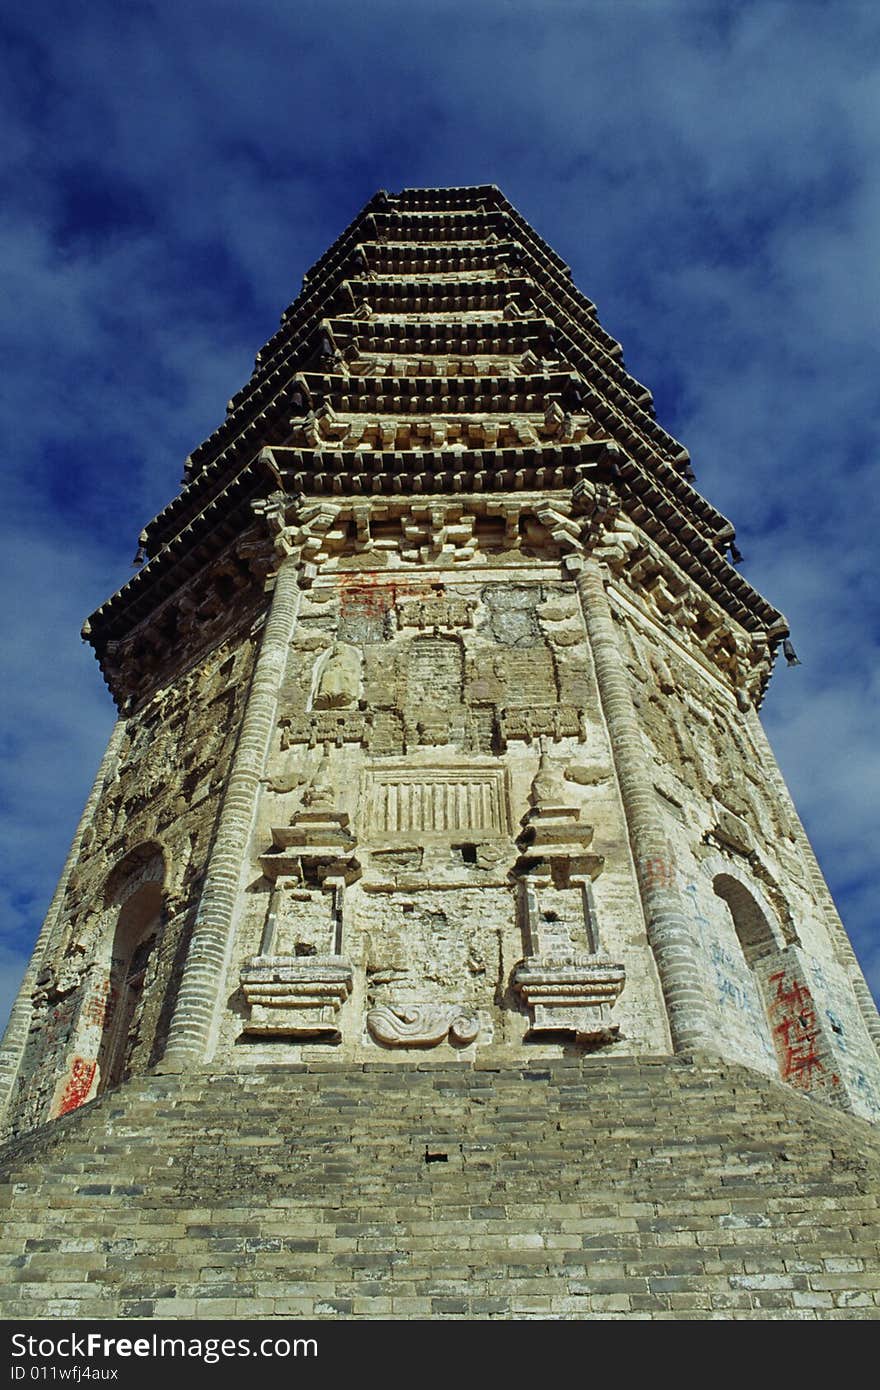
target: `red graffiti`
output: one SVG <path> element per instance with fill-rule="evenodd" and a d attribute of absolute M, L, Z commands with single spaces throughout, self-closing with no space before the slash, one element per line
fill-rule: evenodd
<path fill-rule="evenodd" d="M 390 583 L 381 577 L 365 574 L 340 576 L 340 611 L 344 616 L 360 615 L 370 618 L 383 618 L 394 606 L 400 597 L 425 597 L 431 593 L 430 586 L 423 582 L 405 583 Z"/>
<path fill-rule="evenodd" d="M 58 1114 L 63 1115 L 75 1110 L 87 1100 L 97 1069 L 97 1061 L 75 1056 L 72 1063 L 70 1074 L 61 1098 Z"/>
<path fill-rule="evenodd" d="M 83 1012 L 82 1016 L 85 1023 L 99 1027 L 104 1027 L 112 1010 L 114 999 L 114 992 L 111 992 L 109 979 L 105 979 L 96 989 L 95 993 L 87 999 L 83 1007 Z"/>
<path fill-rule="evenodd" d="M 404 598 L 428 598 L 432 591 L 431 585 L 423 580 L 389 582 L 380 574 L 340 574 L 339 579 L 339 605 L 344 613 L 356 612 L 381 615 L 389 612 L 398 600 Z"/>
<path fill-rule="evenodd" d="M 776 986 L 775 996 L 771 1003 L 771 1012 L 774 1019 L 773 1034 L 782 1077 L 792 1085 L 805 1090 L 812 1090 L 819 1084 L 839 1085 L 838 1075 L 825 1076 L 825 1067 L 818 1053 L 819 1026 L 814 1003 L 808 985 L 796 979 L 786 980 L 785 972 L 780 971 L 770 976 L 770 984 Z"/>
<path fill-rule="evenodd" d="M 339 608 L 347 618 L 354 615 L 368 617 L 384 617 L 395 601 L 395 592 L 391 584 L 378 585 L 376 580 L 368 580 L 365 574 L 355 580 L 343 580 L 339 594 Z"/>
<path fill-rule="evenodd" d="M 668 861 L 659 857 L 643 861 L 643 881 L 648 889 L 672 887 L 674 880 L 674 866 Z"/>

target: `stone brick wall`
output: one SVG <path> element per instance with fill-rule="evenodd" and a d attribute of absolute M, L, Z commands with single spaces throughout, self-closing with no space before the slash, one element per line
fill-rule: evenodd
<path fill-rule="evenodd" d="M 804 1091 L 822 1091 L 845 1107 L 874 1120 L 880 1117 L 880 1087 L 876 1051 L 859 1007 L 837 934 L 828 923 L 826 890 L 813 871 L 809 847 L 786 789 L 763 741 L 756 740 L 754 713 L 740 710 L 726 686 L 694 661 L 664 626 L 635 610 L 636 599 L 629 593 L 617 623 L 643 739 L 642 753 L 663 822 L 681 898 L 685 902 L 712 1023 L 714 1044 L 723 1055 L 778 1076 Z"/>
<path fill-rule="evenodd" d="M 880 1141 L 871 1127 L 745 1068 L 707 1058 L 597 1058 L 536 1061 L 509 1068 L 448 1062 L 341 1064 L 138 1078 L 0 1151 L 2 1211 L 0 1316 L 19 1317 L 585 1318 L 859 1319 L 880 1317 Z"/>
<path fill-rule="evenodd" d="M 114 935 L 123 905 L 147 882 L 161 890 L 161 910 L 142 992 L 128 1043 L 127 1071 L 135 1074 L 155 1064 L 163 1051 L 232 750 L 236 739 L 253 660 L 253 638 L 240 630 L 219 643 L 189 669 L 173 676 L 124 721 L 120 744 L 86 824 L 36 974 L 18 1084 L 13 1094 L 7 1123 L 14 1132 L 65 1111 L 94 1095 L 101 1085 L 99 1053 L 103 1033 L 111 1018 L 117 987 L 113 972 Z"/>
<path fill-rule="evenodd" d="M 824 887 L 774 764 L 728 684 L 651 604 L 590 559 L 589 576 L 560 563 L 559 543 L 526 504 L 518 514 L 516 546 L 480 528 L 477 504 L 437 531 L 475 543 L 463 558 L 407 559 L 421 512 L 402 506 L 385 524 L 383 562 L 356 552 L 335 508 L 321 509 L 322 570 L 304 580 L 296 553 L 287 562 L 263 633 L 239 611 L 235 632 L 155 690 L 125 722 L 122 741 L 83 833 L 37 983 L 12 1128 L 25 1128 L 92 1098 L 108 1074 L 107 1033 L 121 989 L 113 935 L 131 897 L 148 882 L 162 890 L 161 917 L 126 1044 L 125 1074 L 165 1064 L 166 1042 L 179 1027 L 168 1065 L 212 1059 L 220 1067 L 335 1060 L 412 1062 L 412 1046 L 496 1064 L 606 1047 L 619 1057 L 700 1045 L 869 1119 L 880 1115 L 878 1060 Z"/>

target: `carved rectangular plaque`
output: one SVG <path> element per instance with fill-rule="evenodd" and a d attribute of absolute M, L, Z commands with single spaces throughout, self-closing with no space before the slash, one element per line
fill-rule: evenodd
<path fill-rule="evenodd" d="M 427 835 L 452 839 L 461 835 L 491 837 L 509 833 L 509 813 L 504 769 L 499 767 L 424 769 L 398 765 L 369 770 L 364 773 L 362 804 L 365 837 L 374 840 Z"/>

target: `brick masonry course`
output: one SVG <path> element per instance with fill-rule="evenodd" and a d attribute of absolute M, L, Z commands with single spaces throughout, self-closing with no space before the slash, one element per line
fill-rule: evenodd
<path fill-rule="evenodd" d="M 269 1068 L 251 1073 L 140 1077 L 0 1150 L 4 1223 L 0 1259 L 3 1317 L 223 1318 L 271 1317 L 484 1319 L 869 1318 L 880 1316 L 880 1137 L 873 1128 L 738 1066 L 698 1056 L 664 1059 L 571 1059 L 491 1072 L 465 1064 L 446 1070 L 411 1066 L 394 1071 L 407 1085 L 388 1090 L 381 1070 L 326 1064 L 318 1074 Z"/>

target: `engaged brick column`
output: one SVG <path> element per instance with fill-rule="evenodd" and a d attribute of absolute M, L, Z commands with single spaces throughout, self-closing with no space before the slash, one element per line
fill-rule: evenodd
<path fill-rule="evenodd" d="M 648 940 L 653 952 L 666 1004 L 673 1045 L 677 1053 L 697 1047 L 715 1050 L 709 1027 L 702 978 L 686 910 L 677 889 L 669 844 L 658 812 L 652 782 L 646 770 L 644 748 L 600 567 L 597 561 L 587 556 L 579 569 L 572 564 L 595 666 L 599 695 L 608 730 L 647 927 Z"/>
<path fill-rule="evenodd" d="M 298 556 L 289 556 L 282 563 L 276 582 L 230 774 L 164 1056 L 158 1071 L 184 1070 L 206 1061 L 213 1043 L 235 928 L 235 907 L 256 811 L 258 791 L 275 725 L 277 700 L 299 607 Z"/>
<path fill-rule="evenodd" d="M 757 712 L 752 708 L 746 717 L 754 740 L 762 755 L 762 769 L 776 789 L 779 799 L 787 809 L 792 821 L 798 845 L 803 854 L 809 869 L 810 879 L 817 901 L 822 907 L 838 960 L 848 975 L 860 1011 L 869 1034 L 876 1048 L 880 1052 L 880 1016 L 846 930 L 841 920 L 832 896 L 772 751 Z"/>
<path fill-rule="evenodd" d="M 91 822 L 107 780 L 113 774 L 127 725 L 126 719 L 118 719 L 115 725 L 76 830 L 71 846 L 23 981 L 12 1010 L 0 1049 L 0 1117 L 5 1114 L 10 1104 L 31 1021 L 33 991 L 58 922 L 72 871 L 78 860 L 83 836 Z"/>

